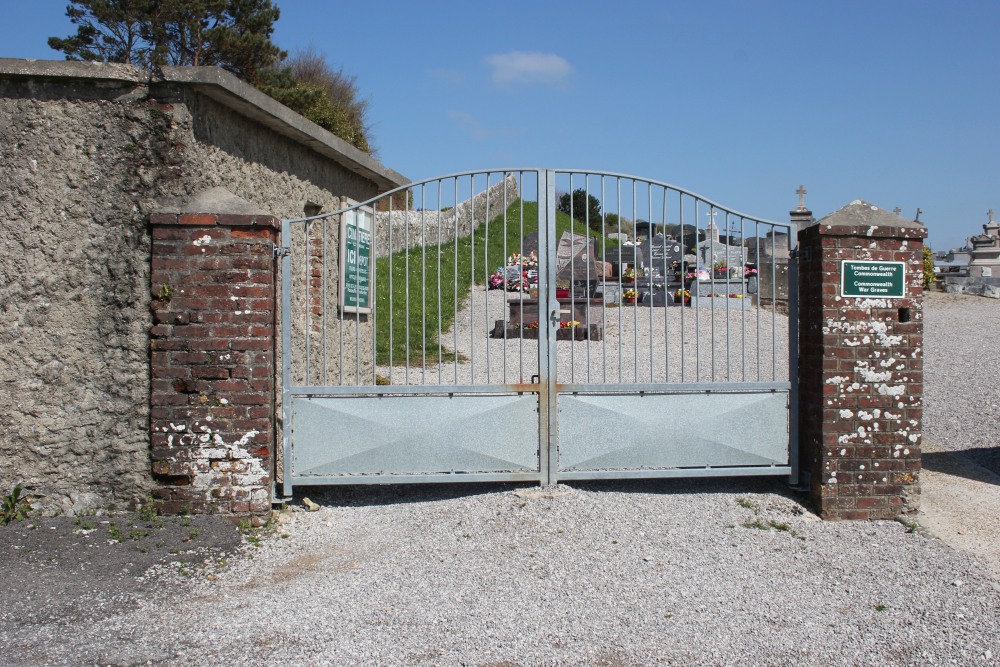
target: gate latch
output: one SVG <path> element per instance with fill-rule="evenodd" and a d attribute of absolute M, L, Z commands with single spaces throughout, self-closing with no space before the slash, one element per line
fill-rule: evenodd
<path fill-rule="evenodd" d="M 551 311 L 550 317 L 550 321 L 553 325 L 557 326 L 560 321 L 560 309 L 555 309 Z"/>
<path fill-rule="evenodd" d="M 287 256 L 289 252 L 289 248 L 282 246 L 278 245 L 274 245 L 273 250 L 273 257 L 276 258 Z"/>

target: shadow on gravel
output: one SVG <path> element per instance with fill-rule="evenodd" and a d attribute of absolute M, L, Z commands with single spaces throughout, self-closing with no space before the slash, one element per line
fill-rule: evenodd
<path fill-rule="evenodd" d="M 306 498 L 325 506 L 372 506 L 441 501 L 486 494 L 508 492 L 520 488 L 535 488 L 535 483 L 490 483 L 484 482 L 404 485 L 362 485 L 322 487 L 300 487 L 295 490 L 294 498 L 297 503 Z M 785 497 L 810 510 L 807 496 L 789 487 L 786 477 L 735 477 L 731 478 L 678 478 L 588 481 L 566 481 L 562 485 L 593 492 L 635 493 L 673 495 L 694 494 L 749 493 L 770 493 Z"/>
<path fill-rule="evenodd" d="M 922 457 L 922 464 L 923 468 L 933 471 L 967 478 L 976 481 L 1000 486 L 1000 447 L 978 448 L 956 451 L 932 452 L 923 452 Z"/>

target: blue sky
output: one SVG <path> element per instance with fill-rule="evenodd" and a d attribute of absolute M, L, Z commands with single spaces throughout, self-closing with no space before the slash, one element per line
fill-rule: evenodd
<path fill-rule="evenodd" d="M 989 0 L 948 2 L 917 0 L 783 0 L 678 2 L 506 0 L 498 3 L 440 0 L 343 3 L 317 0 L 277 0 L 282 13 L 273 40 L 288 51 L 312 46 L 357 78 L 357 86 L 370 101 L 375 141 L 382 162 L 413 180 L 472 169 L 518 167 L 591 169 L 618 172 L 671 183 L 746 213 L 783 222 L 798 201 L 794 191 L 803 183 L 809 191 L 805 201 L 819 218 L 859 198 L 911 218 L 919 207 L 935 250 L 955 246 L 981 231 L 988 209 L 1000 209 L 1000 2 Z M 46 45 L 47 36 L 72 34 L 63 0 L 0 0 L 6 19 L 0 27 L 0 56 L 59 59 Z"/>

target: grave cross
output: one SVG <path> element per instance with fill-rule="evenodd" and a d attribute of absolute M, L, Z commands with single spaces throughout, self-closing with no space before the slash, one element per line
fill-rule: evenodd
<path fill-rule="evenodd" d="M 919 217 L 923 212 L 918 206 L 915 217 L 914 222 L 919 222 Z"/>
<path fill-rule="evenodd" d="M 893 212 L 897 215 L 899 215 L 902 211 L 902 209 L 898 206 L 894 208 Z"/>
<path fill-rule="evenodd" d="M 799 196 L 799 202 L 797 210 L 802 211 L 807 210 L 804 201 L 804 196 L 808 193 L 803 184 L 795 191 Z"/>
<path fill-rule="evenodd" d="M 992 208 L 988 211 L 988 222 L 990 223 L 994 223 L 994 217 L 995 213 Z"/>

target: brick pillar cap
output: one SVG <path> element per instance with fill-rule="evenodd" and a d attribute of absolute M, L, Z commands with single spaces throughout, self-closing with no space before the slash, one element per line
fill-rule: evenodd
<path fill-rule="evenodd" d="M 840 209 L 821 219 L 805 229 L 813 230 L 820 234 L 889 237 L 924 238 L 928 235 L 926 227 L 918 221 L 905 219 L 897 214 L 880 208 L 863 200 L 855 200 Z"/>
<path fill-rule="evenodd" d="M 220 186 L 200 191 L 187 200 L 175 200 L 166 202 L 155 210 L 153 214 L 181 215 L 188 214 L 240 215 L 260 217 L 272 215 Z"/>

